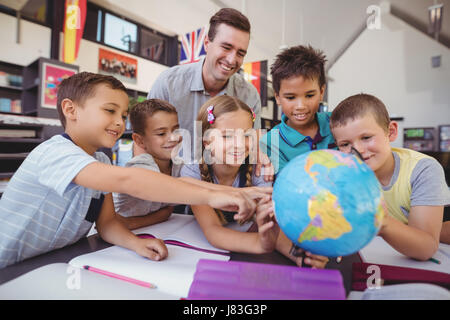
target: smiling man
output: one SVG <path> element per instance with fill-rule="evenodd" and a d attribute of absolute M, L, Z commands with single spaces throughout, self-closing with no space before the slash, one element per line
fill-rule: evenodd
<path fill-rule="evenodd" d="M 254 112 L 256 116 L 254 128 L 259 130 L 261 123 L 261 102 L 256 88 L 248 82 L 238 73 L 248 49 L 250 37 L 250 21 L 237 10 L 230 8 L 223 8 L 211 17 L 209 30 L 204 42 L 205 46 L 206 56 L 198 62 L 185 65 L 175 66 L 165 71 L 159 76 L 148 94 L 148 98 L 157 98 L 167 101 L 176 107 L 181 128 L 189 131 L 192 138 L 194 138 L 194 126 L 198 111 L 203 104 L 212 97 L 225 94 L 236 97 L 245 102 Z M 195 155 L 193 148 L 190 154 Z"/>

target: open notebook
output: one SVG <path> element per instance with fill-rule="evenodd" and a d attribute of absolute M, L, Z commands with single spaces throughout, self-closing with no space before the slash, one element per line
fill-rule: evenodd
<path fill-rule="evenodd" d="M 440 262 L 440 264 L 430 261 L 419 261 L 405 256 L 394 249 L 382 238 L 380 236 L 376 236 L 370 243 L 359 252 L 363 262 L 403 267 L 426 270 L 446 273 L 450 274 L 450 245 L 440 243 L 439 248 L 433 257 Z"/>
<path fill-rule="evenodd" d="M 114 246 L 101 250 L 76 257 L 69 262 L 70 265 L 81 268 L 88 266 L 108 272 L 157 285 L 157 290 L 180 298 L 186 298 L 196 269 L 197 262 L 202 259 L 229 261 L 229 252 L 218 249 L 209 244 L 200 227 L 193 216 L 189 215 L 172 214 L 168 221 L 147 227 L 134 230 L 133 232 L 142 237 L 155 237 L 165 240 L 169 254 L 167 258 L 161 261 L 153 261 L 140 256 L 133 251 L 118 246 Z M 250 227 L 250 223 L 241 226 L 233 223 L 230 227 L 236 230 L 246 231 Z"/>

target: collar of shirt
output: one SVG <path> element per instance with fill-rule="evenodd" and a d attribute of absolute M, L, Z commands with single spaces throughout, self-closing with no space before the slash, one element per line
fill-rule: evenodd
<path fill-rule="evenodd" d="M 200 61 L 196 63 L 195 64 L 194 68 L 194 72 L 190 88 L 191 91 L 199 91 L 203 93 L 205 95 L 210 95 L 205 89 L 202 76 L 202 70 L 205 59 L 205 57 L 202 57 Z M 220 95 L 227 94 L 229 90 L 228 89 L 230 83 L 230 79 L 229 79 L 226 85 L 217 95 Z"/>
<path fill-rule="evenodd" d="M 314 144 L 321 142 L 323 138 L 331 134 L 331 132 L 328 123 L 329 115 L 326 113 L 316 113 L 315 117 L 318 122 L 319 127 L 319 131 L 315 137 L 304 136 L 296 130 L 289 126 L 286 122 L 288 119 L 285 114 L 282 114 L 282 120 L 280 124 L 280 136 L 286 143 L 292 147 L 294 147 L 305 140 L 309 143 Z"/>

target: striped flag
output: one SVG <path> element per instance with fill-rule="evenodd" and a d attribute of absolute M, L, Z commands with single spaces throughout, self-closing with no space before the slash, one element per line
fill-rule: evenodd
<path fill-rule="evenodd" d="M 200 60 L 200 58 L 206 55 L 206 52 L 204 46 L 204 42 L 206 34 L 206 29 L 207 28 L 203 27 L 199 29 L 186 34 L 182 36 L 181 41 L 181 45 L 180 60 L 179 64 L 186 64 L 196 62 Z"/>
<path fill-rule="evenodd" d="M 73 63 L 76 59 L 78 55 L 79 47 L 80 43 L 83 33 L 85 24 L 87 8 L 87 0 L 66 0 L 65 5 L 64 33 L 63 54 L 63 61 L 67 63 Z"/>
<path fill-rule="evenodd" d="M 268 64 L 267 60 L 263 60 L 265 61 L 260 61 L 247 63 L 243 64 L 244 75 L 243 75 L 246 80 L 254 85 L 258 91 L 260 95 L 262 107 L 267 105 L 267 80 Z"/>

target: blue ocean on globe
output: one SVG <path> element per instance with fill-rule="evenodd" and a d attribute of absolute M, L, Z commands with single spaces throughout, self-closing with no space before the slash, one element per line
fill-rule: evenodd
<path fill-rule="evenodd" d="M 358 251 L 370 242 L 380 229 L 384 215 L 384 210 L 381 204 L 382 194 L 381 187 L 373 171 L 361 160 L 353 155 L 344 153 L 334 150 L 316 150 L 298 156 L 289 162 L 278 175 L 274 184 L 272 199 L 274 203 L 275 216 L 281 229 L 291 241 L 299 247 L 314 254 L 330 257 L 346 256 Z"/>

